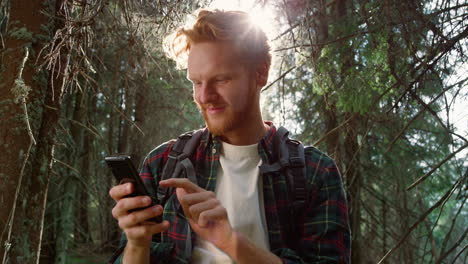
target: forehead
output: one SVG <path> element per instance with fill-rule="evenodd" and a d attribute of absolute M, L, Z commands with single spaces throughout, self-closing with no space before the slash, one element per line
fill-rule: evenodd
<path fill-rule="evenodd" d="M 243 67 L 241 60 L 232 44 L 225 42 L 200 42 L 192 45 L 189 52 L 187 68 L 187 74 L 190 79 L 198 78 L 221 72 L 240 70 L 239 68 Z"/>

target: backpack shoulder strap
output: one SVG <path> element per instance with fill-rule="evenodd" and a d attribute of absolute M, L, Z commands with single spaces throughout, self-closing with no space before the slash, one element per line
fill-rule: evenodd
<path fill-rule="evenodd" d="M 292 194 L 295 208 L 302 208 L 305 202 L 307 193 L 306 176 L 305 156 L 304 151 L 304 147 L 302 143 L 296 140 L 288 139 L 286 143 L 289 153 L 290 166 L 288 167 L 291 172 L 292 176 L 289 180 L 290 189 L 293 190 Z"/>
<path fill-rule="evenodd" d="M 176 141 L 172 147 L 170 152 L 166 163 L 164 166 L 161 178 L 161 180 L 165 180 L 166 179 L 171 178 L 173 172 L 175 168 L 179 156 L 182 154 L 186 144 L 192 138 L 193 132 L 189 132 L 179 136 Z"/>
<path fill-rule="evenodd" d="M 195 152 L 204 131 L 203 128 L 199 130 L 193 131 L 185 133 L 179 136 L 173 146 L 168 156 L 168 158 L 162 172 L 160 180 L 163 180 L 171 178 L 176 178 L 181 176 L 184 170 L 186 174 L 186 177 L 196 184 L 197 183 L 195 171 L 193 164 L 190 160 L 190 156 Z M 172 192 L 172 188 L 161 188 L 158 184 L 157 191 L 158 199 L 163 206 Z"/>
<path fill-rule="evenodd" d="M 306 172 L 304 148 L 303 144 L 299 141 L 288 138 L 289 132 L 285 127 L 279 127 L 273 140 L 276 159 L 276 162 L 269 164 L 264 164 L 260 166 L 261 173 L 267 173 L 279 171 L 284 171 L 290 199 L 293 205 L 291 208 L 290 215 L 296 224 L 291 225 L 287 225 L 289 230 L 286 233 L 286 244 L 296 249 L 301 227 L 297 224 L 299 216 L 303 212 L 305 203 L 307 196 Z"/>

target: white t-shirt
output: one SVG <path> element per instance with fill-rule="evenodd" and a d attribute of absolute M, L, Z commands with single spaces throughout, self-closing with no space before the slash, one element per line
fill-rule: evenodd
<path fill-rule="evenodd" d="M 241 233 L 257 246 L 264 249 L 269 250 L 268 234 L 264 210 L 263 201 L 262 180 L 260 176 L 259 166 L 261 165 L 261 158 L 258 153 L 258 144 L 243 146 L 237 146 L 222 142 L 220 157 L 220 167 L 217 173 L 217 179 L 215 192 L 217 198 L 226 209 L 230 223 L 233 229 Z M 204 264 L 234 263 L 230 257 L 209 242 L 198 238 L 193 250 L 191 263 Z"/>

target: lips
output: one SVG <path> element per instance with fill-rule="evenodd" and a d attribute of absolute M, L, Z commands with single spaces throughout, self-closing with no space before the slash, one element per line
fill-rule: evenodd
<path fill-rule="evenodd" d="M 213 114 L 222 113 L 220 112 L 224 111 L 225 107 L 223 106 L 209 106 L 211 107 L 206 107 L 205 110 L 208 114 Z"/>

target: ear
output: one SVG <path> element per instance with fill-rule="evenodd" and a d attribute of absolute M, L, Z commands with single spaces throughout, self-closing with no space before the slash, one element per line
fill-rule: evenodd
<path fill-rule="evenodd" d="M 269 65 L 265 62 L 263 62 L 258 65 L 256 69 L 256 82 L 258 87 L 264 87 L 266 84 L 268 80 L 269 69 Z"/>

